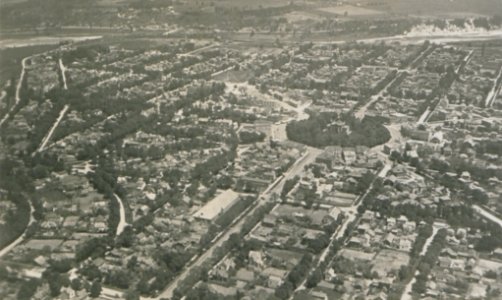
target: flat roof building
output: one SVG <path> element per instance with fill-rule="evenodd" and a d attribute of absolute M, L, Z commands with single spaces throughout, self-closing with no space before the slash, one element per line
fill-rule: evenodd
<path fill-rule="evenodd" d="M 223 191 L 218 195 L 214 198 L 208 202 L 193 215 L 196 218 L 212 221 L 214 219 L 219 215 L 225 212 L 235 204 L 239 199 L 239 194 L 231 189 Z"/>

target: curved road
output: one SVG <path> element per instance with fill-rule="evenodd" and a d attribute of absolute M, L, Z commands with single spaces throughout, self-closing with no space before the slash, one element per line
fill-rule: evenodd
<path fill-rule="evenodd" d="M 35 222 L 34 215 L 33 217 L 34 209 L 31 202 L 31 201 L 28 200 L 30 207 L 30 220 L 21 236 L 19 237 L 14 241 L 10 244 L 5 247 L 1 250 L 0 251 L 0 258 L 1 258 L 9 252 L 16 246 L 21 243 L 24 239 L 26 235 L 27 230 L 30 226 L 31 224 Z"/>
<path fill-rule="evenodd" d="M 123 231 L 128 224 L 125 219 L 125 209 L 121 198 L 116 194 L 114 194 L 115 199 L 116 199 L 119 204 L 120 210 L 120 220 L 118 224 L 116 232 L 116 236 L 119 236 Z"/>

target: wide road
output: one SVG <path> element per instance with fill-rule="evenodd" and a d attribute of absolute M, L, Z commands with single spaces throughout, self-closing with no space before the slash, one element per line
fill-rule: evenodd
<path fill-rule="evenodd" d="M 143 300 L 164 298 L 171 299 L 174 291 L 180 282 L 186 278 L 192 269 L 199 267 L 208 259 L 213 255 L 215 249 L 221 246 L 233 233 L 239 233 L 248 216 L 253 214 L 260 207 L 267 203 L 266 197 L 275 193 L 279 194 L 281 191 L 285 181 L 298 175 L 303 171 L 305 166 L 313 162 L 315 158 L 322 150 L 313 148 L 308 148 L 307 153 L 298 159 L 284 175 L 284 176 L 280 178 L 278 183 L 274 181 L 270 186 L 273 188 L 268 189 L 258 197 L 259 203 L 252 209 L 248 211 L 245 215 L 240 218 L 240 220 L 227 229 L 227 231 L 205 252 L 200 256 L 178 276 L 168 285 L 166 289 L 155 298 L 148 298 L 142 297 Z"/>
<path fill-rule="evenodd" d="M 433 225 L 433 231 L 431 235 L 426 241 L 424 244 L 422 249 L 419 255 L 420 259 L 426 254 L 439 229 L 447 227 L 444 225 L 446 224 L 436 223 L 436 221 Z M 415 282 L 417 277 L 420 273 L 417 269 L 416 271 L 413 278 L 408 282 L 400 299 L 403 300 L 412 300 L 412 288 Z"/>
<path fill-rule="evenodd" d="M 60 112 L 59 116 L 58 118 L 49 131 L 43 139 L 39 147 L 36 152 L 40 152 L 46 149 L 47 144 L 50 140 L 55 130 L 56 129 L 70 107 L 67 103 Z M 62 59 L 59 59 L 58 63 L 61 74 L 61 77 L 63 81 L 63 86 L 64 90 L 68 90 L 67 84 L 65 72 L 66 72 L 66 69 L 62 61 Z"/>
<path fill-rule="evenodd" d="M 499 70 L 498 76 L 493 81 L 493 86 L 492 88 L 485 99 L 485 107 L 490 107 L 492 106 L 494 101 L 502 89 L 502 66 Z"/>
<path fill-rule="evenodd" d="M 50 140 L 55 130 L 56 129 L 68 110 L 69 109 L 69 105 L 65 105 L 62 110 L 61 110 L 58 118 L 55 122 L 42 141 L 39 147 L 36 152 L 42 152 L 45 148 Z M 34 152 L 33 156 L 35 154 Z"/>
<path fill-rule="evenodd" d="M 370 97 L 370 101 L 369 101 L 363 106 L 354 114 L 356 118 L 360 120 L 364 119 L 367 110 L 370 106 L 378 101 L 383 97 L 383 93 L 387 90 L 387 88 L 391 86 L 404 71 L 402 70 L 398 70 L 394 78 L 384 87 L 377 94 Z"/>
<path fill-rule="evenodd" d="M 67 87 L 66 74 L 65 76 L 66 69 L 63 63 L 61 57 L 58 62 L 62 77 L 64 90 L 65 90 L 69 89 Z"/>
<path fill-rule="evenodd" d="M 22 61 L 22 68 L 19 80 L 18 80 L 16 88 L 15 100 L 15 104 L 13 105 L 9 111 L 0 121 L 0 126 L 2 126 L 7 119 L 17 106 L 21 100 L 20 96 L 20 92 L 26 71 L 25 72 L 26 66 L 26 62 L 31 56 L 27 57 L 25 57 Z"/>

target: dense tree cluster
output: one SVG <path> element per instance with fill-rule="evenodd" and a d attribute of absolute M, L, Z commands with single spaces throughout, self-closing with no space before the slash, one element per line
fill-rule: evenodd
<path fill-rule="evenodd" d="M 27 281 L 23 281 L 19 290 L 16 296 L 18 300 L 31 300 L 41 283 L 41 281 L 37 279 L 31 279 Z"/>
<path fill-rule="evenodd" d="M 21 235 L 25 230 L 30 218 L 30 213 L 31 211 L 29 203 L 28 193 L 34 190 L 32 178 L 28 174 L 25 168 L 21 166 L 19 162 L 9 159 L 0 160 L 0 188 L 7 192 L 6 197 L 4 197 L 15 204 L 15 209 L 7 211 L 6 215 L 4 217 L 4 223 L 0 225 L 0 247 L 7 245 Z"/>
<path fill-rule="evenodd" d="M 202 180 L 204 182 L 211 182 L 210 178 L 218 173 L 221 169 L 225 168 L 228 164 L 234 160 L 236 155 L 235 151 L 226 151 L 222 153 L 211 157 L 205 161 L 197 164 L 192 171 L 192 179 Z"/>
<path fill-rule="evenodd" d="M 76 258 L 75 258 L 77 262 L 81 262 L 90 257 L 95 258 L 104 256 L 105 253 L 109 246 L 109 241 L 105 238 L 92 238 L 79 245 L 76 250 Z"/>
<path fill-rule="evenodd" d="M 275 291 L 275 296 L 279 298 L 284 300 L 289 298 L 297 287 L 298 287 L 308 274 L 309 270 L 310 270 L 313 259 L 312 255 L 309 254 L 305 254 L 296 266 L 290 271 L 288 275 L 284 281 Z"/>
<path fill-rule="evenodd" d="M 421 260 L 419 264 L 418 269 L 420 273 L 416 276 L 416 280 L 412 287 L 412 291 L 416 293 L 421 294 L 426 291 L 426 282 L 428 281 L 428 277 L 440 254 L 441 250 L 445 247 L 446 243 L 446 239 L 447 233 L 446 229 L 440 229 L 434 237 L 432 242 L 429 246 L 424 257 Z"/>
<path fill-rule="evenodd" d="M 261 132 L 251 131 L 243 130 L 239 132 L 239 139 L 242 144 L 250 144 L 254 143 L 261 142 L 264 140 L 265 136 L 265 134 Z"/>
<path fill-rule="evenodd" d="M 280 197 L 284 200 L 287 195 L 294 187 L 299 181 L 301 179 L 297 176 L 294 177 L 286 180 L 281 191 Z"/>
<path fill-rule="evenodd" d="M 377 118 L 367 117 L 361 121 L 350 115 L 339 115 L 335 113 L 322 113 L 311 115 L 309 119 L 305 120 L 291 122 L 286 126 L 288 138 L 294 141 L 316 147 L 322 147 L 332 145 L 338 145 L 346 147 L 360 145 L 371 147 L 384 143 L 390 139 L 390 134 L 387 129 L 383 126 L 383 121 Z M 350 129 L 350 133 L 344 132 L 340 132 L 339 126 L 333 126 L 334 122 L 340 121 L 348 125 Z"/>
<path fill-rule="evenodd" d="M 61 58 L 64 64 L 67 65 L 71 64 L 72 62 L 86 60 L 91 61 L 95 60 L 98 55 L 103 54 L 109 53 L 110 49 L 106 46 L 98 44 L 93 45 L 89 45 L 76 47 L 76 48 L 62 53 Z"/>
<path fill-rule="evenodd" d="M 479 239 L 475 245 L 475 249 L 478 251 L 482 252 L 486 252 L 490 253 L 494 250 L 498 248 L 502 247 L 502 238 L 498 231 L 491 231 L 490 235 L 485 235 L 481 238 Z"/>

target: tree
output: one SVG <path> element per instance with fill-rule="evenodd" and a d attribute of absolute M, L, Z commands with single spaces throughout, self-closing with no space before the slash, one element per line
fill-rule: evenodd
<path fill-rule="evenodd" d="M 475 250 L 482 252 L 491 252 L 497 248 L 502 246 L 502 239 L 500 236 L 491 234 L 493 235 L 486 235 L 479 239 L 475 246 Z"/>
<path fill-rule="evenodd" d="M 78 278 L 74 278 L 71 282 L 70 287 L 71 285 L 71 287 L 74 291 L 78 291 L 82 289 L 82 283 L 80 279 Z"/>
<path fill-rule="evenodd" d="M 127 268 L 131 270 L 132 269 L 136 267 L 138 262 L 138 260 L 136 256 L 132 256 L 128 261 L 126 267 L 127 265 Z"/>
<path fill-rule="evenodd" d="M 312 288 L 316 286 L 323 278 L 323 276 L 321 270 L 317 269 L 313 272 L 311 273 L 307 280 L 306 284 L 307 288 Z"/>
<path fill-rule="evenodd" d="M 398 276 L 400 281 L 404 281 L 405 280 L 411 275 L 410 268 L 409 266 L 405 265 L 403 265 L 399 270 Z"/>
<path fill-rule="evenodd" d="M 320 253 L 329 243 L 329 237 L 325 234 L 323 234 L 323 235 L 316 239 L 311 240 L 308 245 L 311 250 L 315 253 Z"/>
<path fill-rule="evenodd" d="M 36 291 L 40 283 L 37 279 L 32 279 L 28 281 L 24 281 L 19 290 L 17 294 L 17 299 L 20 300 L 27 300 L 32 299 L 32 298 Z"/>
<path fill-rule="evenodd" d="M 426 280 L 422 278 L 419 276 L 417 276 L 417 279 L 415 283 L 413 284 L 412 289 L 415 292 L 419 294 L 425 293 L 426 291 Z"/>
<path fill-rule="evenodd" d="M 53 274 L 49 276 L 48 281 L 49 285 L 50 293 L 52 297 L 56 297 L 59 296 L 61 288 L 62 288 L 62 284 L 60 279 L 60 275 L 56 273 L 53 273 Z"/>
<path fill-rule="evenodd" d="M 122 289 L 126 289 L 129 288 L 129 279 L 132 277 L 129 274 L 124 271 L 120 270 L 115 270 L 110 273 L 109 273 L 106 279 L 106 283 L 108 283 L 114 286 L 118 287 Z"/>
<path fill-rule="evenodd" d="M 47 177 L 49 173 L 48 168 L 42 165 L 36 165 L 32 170 L 32 176 L 37 179 L 39 179 Z"/>
<path fill-rule="evenodd" d="M 291 282 L 286 280 L 286 281 L 275 290 L 275 296 L 279 298 L 280 299 L 284 300 L 289 298 L 294 289 L 294 288 Z"/>
<path fill-rule="evenodd" d="M 61 273 L 65 273 L 69 271 L 72 267 L 72 260 L 68 259 L 63 259 L 61 260 L 51 260 L 50 263 L 50 268 L 56 272 Z"/>
<path fill-rule="evenodd" d="M 489 199 L 488 195 L 482 190 L 478 189 L 474 189 L 471 194 L 473 201 L 478 204 L 487 204 Z"/>
<path fill-rule="evenodd" d="M 125 300 L 138 300 L 140 299 L 140 295 L 139 292 L 135 291 L 127 291 L 125 296 Z"/>
<path fill-rule="evenodd" d="M 296 177 L 286 180 L 283 186 L 281 193 L 281 198 L 284 199 L 285 199 L 286 195 L 291 191 L 300 179 L 298 176 L 294 176 Z"/>
<path fill-rule="evenodd" d="M 133 228 L 130 226 L 126 226 L 123 231 L 117 238 L 116 245 L 119 247 L 124 247 L 128 248 L 131 247 L 134 241 L 134 235 Z"/>
<path fill-rule="evenodd" d="M 98 281 L 93 281 L 93 282 L 90 288 L 90 294 L 89 292 L 90 297 L 95 298 L 96 298 L 100 295 L 102 290 L 101 283 Z"/>

